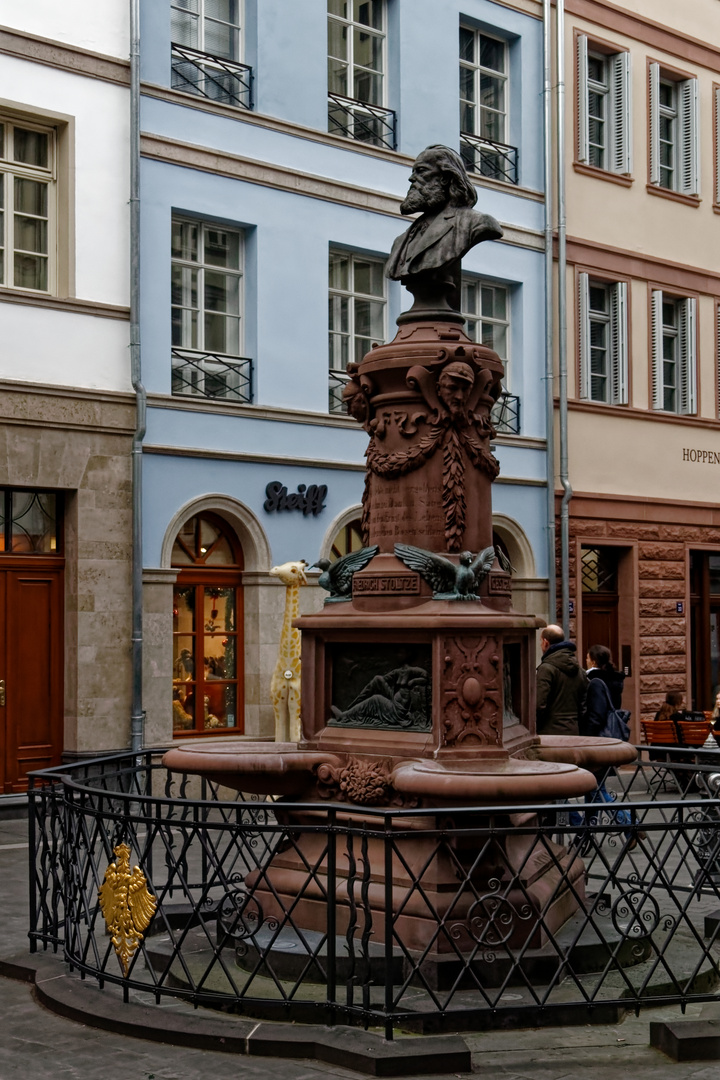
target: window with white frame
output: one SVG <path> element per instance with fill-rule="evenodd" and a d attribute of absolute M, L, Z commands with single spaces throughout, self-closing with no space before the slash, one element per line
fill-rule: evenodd
<path fill-rule="evenodd" d="M 510 318 L 509 290 L 507 286 L 493 284 L 463 273 L 461 281 L 461 312 L 466 321 L 465 331 L 471 340 L 494 350 L 503 362 L 507 370 Z"/>
<path fill-rule="evenodd" d="M 0 116 L 0 284 L 13 288 L 52 292 L 55 286 L 56 224 L 56 134 L 54 129 Z"/>
<path fill-rule="evenodd" d="M 488 177 L 517 182 L 517 150 L 508 145 L 508 114 L 509 80 L 508 47 L 506 41 L 461 24 L 459 34 L 459 85 L 461 152 L 467 168 Z"/>
<path fill-rule="evenodd" d="M 695 196 L 699 194 L 700 173 L 699 156 L 698 88 L 696 78 L 678 79 L 668 76 L 658 63 L 650 63 L 649 68 L 650 144 L 650 183 L 659 187 L 685 195 Z"/>
<path fill-rule="evenodd" d="M 224 397 L 244 401 L 250 400 L 249 361 L 241 359 L 242 342 L 243 237 L 241 232 L 216 224 L 175 217 L 172 222 L 171 267 L 171 311 L 173 359 L 173 393 L 186 393 L 212 397 Z"/>
<path fill-rule="evenodd" d="M 327 0 L 328 59 L 328 131 L 380 146 L 395 147 L 394 113 L 385 107 L 386 89 L 385 80 L 386 14 L 385 0 Z"/>
<path fill-rule="evenodd" d="M 696 299 L 692 297 L 678 297 L 669 295 L 660 290 L 652 290 L 651 302 L 652 387 L 653 409 L 680 414 L 694 414 L 696 410 Z"/>
<path fill-rule="evenodd" d="M 252 105 L 252 70 L 240 62 L 242 54 L 241 17 L 241 0 L 171 0 L 172 88 L 205 97 L 221 103 L 251 109 Z"/>
<path fill-rule="evenodd" d="M 343 411 L 342 390 L 348 379 L 346 370 L 349 362 L 359 363 L 374 343 L 383 343 L 386 335 L 386 280 L 384 274 L 384 261 L 362 255 L 331 249 L 329 259 L 329 393 L 330 412 Z"/>
<path fill-rule="evenodd" d="M 630 54 L 626 50 L 613 53 L 599 49 L 582 33 L 576 39 L 576 55 L 578 102 L 578 135 L 577 158 L 579 162 L 607 171 L 626 175 L 632 172 L 631 148 L 630 67 Z"/>
<path fill-rule="evenodd" d="M 586 400 L 615 405 L 628 404 L 628 348 L 627 283 L 595 280 L 585 272 L 578 276 L 579 286 L 580 397 Z"/>
<path fill-rule="evenodd" d="M 241 0 L 171 0 L 171 38 L 173 43 L 191 48 L 210 55 L 236 61 L 241 60 L 241 31 L 240 20 Z"/>

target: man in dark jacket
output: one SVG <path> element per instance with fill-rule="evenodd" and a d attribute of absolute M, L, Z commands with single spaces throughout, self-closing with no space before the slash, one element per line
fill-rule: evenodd
<path fill-rule="evenodd" d="M 563 629 L 557 625 L 551 624 L 541 631 L 541 645 L 543 656 L 537 671 L 537 733 L 543 735 L 578 735 L 584 715 L 588 684 L 586 673 L 578 663 L 575 644 L 565 639 Z"/>

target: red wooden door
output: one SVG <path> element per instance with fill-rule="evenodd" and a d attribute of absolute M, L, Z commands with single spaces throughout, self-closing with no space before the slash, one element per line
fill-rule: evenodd
<path fill-rule="evenodd" d="M 0 687 L 0 792 L 25 791 L 27 772 L 60 763 L 63 729 L 63 566 L 41 565 L 38 558 L 21 562 L 14 557 L 12 569 L 0 568 L 0 680 L 4 680 L 4 701 Z"/>

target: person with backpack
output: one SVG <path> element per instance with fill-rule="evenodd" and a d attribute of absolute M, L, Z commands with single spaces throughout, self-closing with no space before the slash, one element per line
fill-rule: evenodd
<path fill-rule="evenodd" d="M 609 719 L 615 711 L 621 709 L 625 675 L 614 667 L 610 650 L 603 645 L 591 645 L 586 656 L 588 686 L 586 708 L 581 727 L 580 733 L 585 736 L 598 737 L 607 737 Z M 586 797 L 586 801 L 593 803 L 614 803 L 614 798 L 605 786 L 606 770 L 594 771 L 597 782 L 597 789 Z M 631 813 L 626 810 L 613 811 L 613 818 L 619 825 L 626 827 L 631 824 Z M 631 840 L 631 833 L 626 830 L 625 835 Z M 637 835 L 644 837 L 643 832 Z"/>

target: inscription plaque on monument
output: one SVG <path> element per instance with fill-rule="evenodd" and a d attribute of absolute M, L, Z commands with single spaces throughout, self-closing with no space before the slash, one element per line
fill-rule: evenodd
<path fill-rule="evenodd" d="M 332 706 L 328 726 L 414 731 L 431 731 L 431 645 L 365 644 L 336 643 L 327 650 L 332 662 Z"/>

